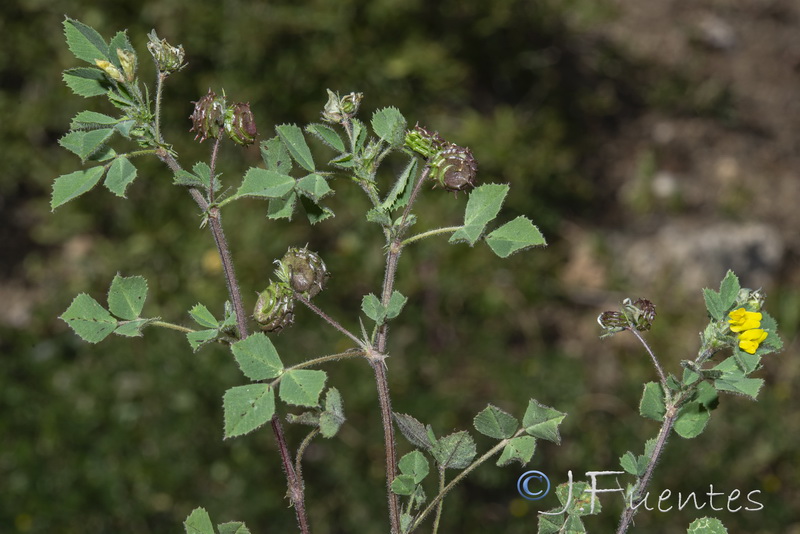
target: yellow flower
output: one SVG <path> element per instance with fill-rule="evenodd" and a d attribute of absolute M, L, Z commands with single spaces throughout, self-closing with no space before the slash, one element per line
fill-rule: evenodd
<path fill-rule="evenodd" d="M 741 332 L 759 328 L 762 317 L 762 313 L 746 311 L 745 308 L 739 308 L 729 313 L 730 330 L 733 332 Z"/>
<path fill-rule="evenodd" d="M 739 341 L 739 347 L 746 352 L 750 354 L 754 354 L 760 343 L 764 341 L 767 336 L 767 331 L 760 329 L 751 329 L 741 333 L 738 337 Z"/>

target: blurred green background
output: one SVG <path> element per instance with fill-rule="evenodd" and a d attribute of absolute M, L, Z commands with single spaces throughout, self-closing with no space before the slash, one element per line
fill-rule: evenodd
<path fill-rule="evenodd" d="M 596 315 L 627 296 L 651 298 L 660 313 L 650 337 L 665 366 L 677 373 L 679 359 L 692 356 L 706 318 L 699 288 L 718 283 L 727 268 L 735 268 L 746 286 L 764 285 L 787 347 L 758 374 L 767 381 L 758 403 L 724 396 L 705 433 L 690 442 L 674 437 L 656 473 L 653 492 L 761 491 L 762 511 L 715 514 L 735 533 L 798 533 L 800 500 L 797 334 L 800 318 L 799 236 L 800 103 L 800 8 L 790 0 L 725 2 L 542 0 L 476 0 L 146 1 L 10 0 L 0 7 L 4 50 L 0 58 L 0 251 L 0 532 L 182 532 L 181 522 L 194 507 L 204 506 L 215 521 L 244 520 L 254 533 L 295 532 L 273 436 L 268 430 L 223 442 L 221 394 L 246 381 L 223 346 L 192 353 L 182 335 L 151 328 L 139 339 L 110 338 L 94 347 L 82 342 L 57 318 L 77 293 L 86 292 L 101 302 L 114 274 L 146 276 L 151 286 L 145 314 L 188 324 L 187 310 L 198 301 L 220 314 L 226 295 L 212 241 L 191 200 L 157 161 L 138 160 L 139 176 L 123 201 L 100 187 L 51 214 L 48 197 L 54 177 L 79 169 L 78 159 L 57 145 L 73 116 L 83 109 L 112 112 L 104 101 L 73 96 L 59 74 L 78 64 L 64 44 L 61 23 L 65 14 L 93 26 L 107 38 L 125 27 L 139 55 L 143 79 L 153 79 L 145 38 L 150 29 L 187 49 L 188 68 L 168 81 L 164 127 L 184 166 L 207 159 L 210 146 L 193 144 L 188 117 L 195 101 L 210 88 L 251 104 L 264 140 L 276 124 L 317 122 L 327 89 L 364 92 L 362 115 L 393 104 L 407 117 L 474 151 L 483 182 L 508 182 L 513 189 L 500 217 L 530 216 L 551 244 L 501 261 L 485 246 L 445 246 L 444 239 L 423 241 L 403 254 L 397 285 L 410 302 L 391 331 L 389 370 L 395 410 L 412 414 L 442 434 L 471 427 L 471 418 L 490 402 L 521 417 L 529 397 L 566 412 L 561 446 L 541 442 L 529 468 L 545 471 L 556 484 L 591 470 L 615 470 L 618 457 L 656 435 L 658 425 L 637 416 L 641 384 L 655 377 L 643 350 L 629 339 L 597 340 Z M 361 296 L 379 290 L 383 266 L 381 235 L 362 221 L 367 203 L 351 185 L 341 182 L 330 204 L 338 216 L 313 228 L 300 216 L 290 223 L 267 221 L 263 202 L 246 201 L 223 217 L 249 308 L 287 246 L 304 245 L 321 252 L 334 276 L 318 304 L 355 330 Z M 331 384 L 343 391 L 348 421 L 334 440 L 316 442 L 306 454 L 307 501 L 313 533 L 386 532 L 382 437 L 371 370 L 360 360 L 327 366 Z M 446 502 L 442 532 L 536 532 L 536 511 L 557 505 L 553 497 L 532 505 L 518 498 L 515 480 L 525 469 L 487 465 L 476 471 Z M 346 348 L 343 338 L 303 310 L 295 326 L 273 339 L 285 361 L 292 362 Z M 456 224 L 467 199 L 433 191 L 419 201 L 420 229 Z M 693 518 L 714 513 L 706 509 L 639 513 L 637 532 L 681 532 Z M 258 150 L 225 147 L 219 167 L 230 185 L 259 159 Z M 621 509 L 619 499 L 607 498 L 603 515 L 587 519 L 589 532 L 611 532 Z M 288 428 L 290 443 L 296 448 L 306 429 Z M 388 161 L 387 172 L 403 165 L 401 157 Z M 478 435 L 479 451 L 491 445 Z"/>

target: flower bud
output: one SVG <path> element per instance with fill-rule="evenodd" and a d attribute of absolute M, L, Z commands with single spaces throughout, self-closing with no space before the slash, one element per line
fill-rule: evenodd
<path fill-rule="evenodd" d="M 95 59 L 96 65 L 106 73 L 110 78 L 119 83 L 125 83 L 126 79 L 116 66 L 115 66 L 108 61 L 104 60 Z"/>
<path fill-rule="evenodd" d="M 429 162 L 431 169 L 431 177 L 446 190 L 453 192 L 466 191 L 475 187 L 475 180 L 477 172 L 477 163 L 469 149 L 453 144 L 448 144 L 445 148 L 433 157 Z"/>
<path fill-rule="evenodd" d="M 444 140 L 435 132 L 431 133 L 430 131 L 423 127 L 416 125 L 414 129 L 407 132 L 405 138 L 404 145 L 427 160 L 436 155 L 446 144 Z"/>
<path fill-rule="evenodd" d="M 309 299 L 317 295 L 324 287 L 329 276 L 325 263 L 317 253 L 310 251 L 306 248 L 299 248 L 291 247 L 279 262 L 276 273 L 280 280 L 297 292 Z"/>
<path fill-rule="evenodd" d="M 341 111 L 349 117 L 356 115 L 360 106 L 361 101 L 363 98 L 363 93 L 358 93 L 352 92 L 341 99 Z"/>
<path fill-rule="evenodd" d="M 224 125 L 225 113 L 225 103 L 224 98 L 218 97 L 210 88 L 207 94 L 195 103 L 195 108 L 190 118 L 193 124 L 190 130 L 196 132 L 195 141 L 199 138 L 201 143 L 208 138 L 219 138 Z"/>
<path fill-rule="evenodd" d="M 127 82 L 133 82 L 136 76 L 137 60 L 136 53 L 118 48 L 117 47 L 116 52 L 124 73 Z"/>
<path fill-rule="evenodd" d="M 284 328 L 289 326 L 293 323 L 294 317 L 293 309 L 294 307 L 294 299 L 292 290 L 288 285 L 282 282 L 271 282 L 270 286 L 259 295 L 254 312 L 254 318 L 261 325 L 261 329 L 265 331 L 278 333 Z"/>
<path fill-rule="evenodd" d="M 325 121 L 338 124 L 354 116 L 358 110 L 364 93 L 357 93 L 353 92 L 342 98 L 337 94 L 328 89 L 328 100 L 323 108 L 322 117 Z"/>
<path fill-rule="evenodd" d="M 247 146 L 254 143 L 257 132 L 255 121 L 249 103 L 237 103 L 228 108 L 225 115 L 224 126 L 226 132 L 231 140 L 242 146 Z"/>
<path fill-rule="evenodd" d="M 165 39 L 159 40 L 154 29 L 148 34 L 149 42 L 147 47 L 154 59 L 158 72 L 168 75 L 185 67 L 185 53 L 181 44 L 176 47 L 170 45 Z"/>

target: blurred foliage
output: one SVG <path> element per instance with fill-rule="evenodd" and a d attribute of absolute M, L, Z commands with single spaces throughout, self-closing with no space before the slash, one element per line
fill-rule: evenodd
<path fill-rule="evenodd" d="M 254 532 L 293 532 L 294 515 L 287 510 L 277 450 L 268 431 L 223 443 L 221 397 L 226 388 L 244 382 L 227 351 L 213 346 L 193 355 L 182 336 L 150 329 L 142 339 L 110 339 L 95 347 L 81 342 L 57 319 L 75 294 L 86 291 L 99 300 L 116 272 L 145 275 L 152 291 L 144 312 L 180 323 L 191 305 L 201 301 L 220 316 L 226 294 L 212 242 L 188 196 L 157 161 L 137 161 L 139 176 L 124 202 L 99 188 L 51 214 L 48 205 L 52 180 L 80 164 L 56 143 L 78 110 L 98 105 L 73 96 L 60 80 L 62 70 L 76 65 L 64 43 L 60 25 L 64 14 L 90 24 L 107 37 L 125 27 L 147 70 L 146 33 L 151 29 L 186 48 L 189 68 L 169 80 L 165 97 L 165 137 L 175 145 L 184 166 L 207 158 L 210 145 L 193 145 L 188 129 L 191 104 L 211 88 L 251 104 L 263 136 L 277 123 L 317 121 L 327 89 L 364 92 L 363 116 L 387 104 L 398 107 L 412 124 L 417 121 L 474 151 L 482 180 L 510 182 L 513 192 L 504 209 L 508 219 L 526 213 L 543 231 L 553 246 L 500 261 L 485 247 L 445 246 L 435 240 L 423 241 L 402 256 L 397 288 L 410 297 L 405 314 L 391 332 L 389 370 L 396 411 L 411 413 L 442 433 L 467 426 L 488 401 L 520 417 L 530 395 L 567 413 L 561 447 L 541 443 L 532 465 L 562 483 L 568 470 L 614 469 L 619 455 L 654 435 L 658 428 L 636 415 L 641 384 L 653 378 L 649 364 L 632 345 L 609 345 L 586 355 L 564 341 L 591 330 L 596 309 L 571 301 L 557 274 L 565 258 L 557 237 L 563 220 L 615 221 L 612 198 L 590 154 L 631 117 L 651 109 L 726 118 L 731 106 L 726 90 L 696 83 L 692 75 L 638 62 L 591 31 L 614 13 L 608 3 L 583 0 L 457 0 L 223 1 L 187 0 L 98 3 L 84 0 L 12 0 L 4 3 L 1 23 L 6 51 L 0 58 L 0 133 L 4 170 L 0 175 L 1 290 L 15 289 L 0 329 L 0 528 L 5 532 L 176 532 L 192 507 L 205 506 L 214 518 L 244 520 Z M 709 481 L 744 491 L 762 489 L 767 513 L 720 515 L 734 531 L 779 532 L 790 520 L 798 502 L 796 448 L 790 440 L 799 423 L 776 416 L 789 395 L 788 382 L 771 389 L 769 382 L 759 405 L 725 397 L 709 431 L 691 442 L 674 438 L 657 472 L 655 487 L 687 492 L 706 488 Z M 367 204 L 353 188 L 341 183 L 331 204 L 338 217 L 311 230 L 305 221 L 266 223 L 264 205 L 252 200 L 223 215 L 243 290 L 251 306 L 286 247 L 307 244 L 323 256 L 334 276 L 318 304 L 353 329 L 362 295 L 379 287 L 383 265 L 380 237 L 359 218 Z M 305 471 L 310 518 L 314 533 L 386 532 L 382 439 L 373 378 L 363 361 L 330 366 L 331 383 L 352 382 L 343 394 L 348 422 L 336 439 L 315 444 L 308 450 Z M 521 471 L 484 466 L 448 499 L 442 523 L 451 532 L 532 532 L 537 508 L 516 498 L 515 481 Z M 295 326 L 274 341 L 286 362 L 347 347 L 337 334 L 303 311 Z M 419 217 L 431 225 L 451 225 L 464 198 L 436 192 L 419 201 Z M 219 166 L 230 183 L 258 159 L 258 150 L 225 149 Z M 642 532 L 671 532 L 695 515 L 641 513 L 636 522 Z M 652 336 L 663 353 L 671 346 L 670 320 L 680 321 L 685 309 L 660 316 Z M 591 531 L 608 532 L 617 521 L 613 504 L 587 523 Z M 797 291 L 782 296 L 781 309 L 797 328 Z M 304 429 L 289 429 L 295 447 Z"/>

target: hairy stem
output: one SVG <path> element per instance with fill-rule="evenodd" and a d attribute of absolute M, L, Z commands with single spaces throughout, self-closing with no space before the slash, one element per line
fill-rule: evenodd
<path fill-rule="evenodd" d="M 431 230 L 417 234 L 404 240 L 399 244 L 403 247 L 411 243 L 425 238 L 447 233 L 452 233 L 462 228 L 464 226 L 455 226 L 453 227 L 445 227 Z"/>
<path fill-rule="evenodd" d="M 160 126 L 161 112 L 161 105 L 164 82 L 168 75 L 160 71 L 157 76 L 156 85 L 155 108 L 155 135 L 157 143 L 163 143 L 163 139 Z"/>
<path fill-rule="evenodd" d="M 301 302 L 325 321 L 337 330 L 355 342 L 358 347 L 362 346 L 363 342 L 356 336 L 346 329 L 338 322 L 325 313 L 308 299 L 302 295 L 294 291 L 295 298 Z"/>
<path fill-rule="evenodd" d="M 655 355 L 650 346 L 636 329 L 636 328 L 631 327 L 626 328 L 637 338 L 647 351 L 650 356 L 659 377 L 664 392 L 668 399 L 670 395 L 665 374 L 661 365 L 658 359 Z"/>
<path fill-rule="evenodd" d="M 432 530 L 432 534 L 437 534 L 440 522 L 442 512 L 443 508 L 443 499 L 439 501 L 439 502 L 436 508 L 436 512 L 433 526 Z M 443 493 L 445 486 L 445 469 L 441 468 L 439 470 L 439 494 Z"/>
<path fill-rule="evenodd" d="M 171 323 L 158 320 L 149 323 L 149 325 L 154 326 L 175 330 L 180 332 L 187 333 L 195 332 L 194 329 Z"/>

